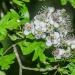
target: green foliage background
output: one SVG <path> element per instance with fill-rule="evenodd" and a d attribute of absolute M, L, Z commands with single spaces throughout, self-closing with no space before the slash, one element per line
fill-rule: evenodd
<path fill-rule="evenodd" d="M 32 58 L 26 59 L 28 60 L 26 61 L 31 60 L 31 63 L 35 63 L 36 61 L 36 65 L 34 65 L 38 68 L 44 67 L 42 68 L 51 67 L 57 65 L 59 65 L 58 69 L 57 70 L 57 71 L 55 69 L 51 75 L 53 75 L 57 72 L 57 75 L 59 74 L 60 75 L 75 75 L 75 58 L 73 58 L 65 60 L 65 59 L 60 60 L 56 60 L 51 56 L 53 55 L 47 54 L 47 56 L 45 50 L 49 52 L 47 53 L 50 53 L 54 47 L 52 48 L 50 48 L 46 47 L 45 42 L 45 40 L 36 40 L 32 34 L 31 34 L 28 36 L 24 36 L 23 33 L 23 26 L 26 22 L 30 22 L 31 12 L 27 11 L 29 10 L 27 6 L 28 3 L 28 5 L 32 2 L 34 2 L 31 0 L 32 1 L 28 0 L 11 0 L 11 1 L 9 0 L 9 2 L 11 2 L 10 6 L 11 5 L 12 6 L 9 10 L 7 7 L 7 10 L 3 11 L 4 15 L 5 16 L 1 17 L 0 22 L 0 75 L 5 75 L 4 71 L 6 71 L 10 69 L 11 64 L 15 63 L 15 59 L 16 59 L 15 55 L 13 51 L 13 48 L 9 48 L 14 44 L 16 44 L 16 45 L 18 49 L 19 54 L 21 50 L 21 54 L 24 56 L 22 57 L 26 56 L 26 57 L 30 55 L 31 53 Z M 60 0 L 60 4 L 65 5 L 67 5 L 69 2 L 71 7 L 72 6 L 74 9 L 75 7 L 75 0 Z M 44 72 L 46 73 L 42 73 L 42 75 L 44 74 L 45 75 L 50 75 L 50 73 L 48 72 Z M 3 3 L 1 2 L 7 3 L 7 0 L 4 0 L 0 2 Z M 35 2 L 39 2 L 37 1 L 35 1 Z M 6 50 L 10 49 L 9 50 L 9 51 Z M 33 65 L 32 67 L 34 67 Z M 2 8 L 1 9 L 2 11 Z"/>

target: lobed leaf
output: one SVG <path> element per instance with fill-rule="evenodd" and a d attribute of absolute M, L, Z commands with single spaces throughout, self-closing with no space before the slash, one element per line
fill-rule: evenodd
<path fill-rule="evenodd" d="M 0 56 L 0 65 L 2 70 L 6 70 L 10 68 L 10 65 L 14 63 L 15 55 L 13 53 L 8 55 L 2 56 Z"/>
<path fill-rule="evenodd" d="M 0 24 L 0 41 L 5 39 L 7 35 L 7 29 L 10 30 L 17 29 L 20 25 L 21 24 L 17 22 L 17 20 L 19 17 L 19 16 L 16 12 L 15 10 L 12 10 L 9 12 L 1 19 Z"/>
<path fill-rule="evenodd" d="M 22 20 L 23 18 L 22 22 L 25 23 L 30 21 L 30 15 L 29 17 L 28 7 L 27 9 L 26 5 L 24 5 L 21 7 L 20 8 L 19 14 L 20 13 Z"/>
<path fill-rule="evenodd" d="M 61 0 L 61 4 L 64 5 L 66 5 L 68 1 L 69 0 Z"/>
<path fill-rule="evenodd" d="M 75 0 L 69 0 L 69 1 L 74 8 L 75 8 Z"/>
<path fill-rule="evenodd" d="M 18 44 L 20 47 L 22 51 L 23 55 L 27 55 L 33 52 L 34 50 L 34 55 L 32 59 L 32 61 L 35 61 L 39 56 L 40 61 L 45 61 L 46 57 L 43 53 L 46 47 L 45 42 L 43 41 L 37 41 L 35 40 L 34 42 L 34 40 L 30 42 L 31 41 L 25 40 L 23 41 L 22 41 Z"/>
<path fill-rule="evenodd" d="M 14 3 L 20 6 L 22 6 L 23 2 L 18 0 L 13 0 Z"/>
<path fill-rule="evenodd" d="M 75 73 L 75 64 L 71 62 L 71 63 L 68 64 L 67 67 L 70 71 L 71 75 L 74 75 Z"/>

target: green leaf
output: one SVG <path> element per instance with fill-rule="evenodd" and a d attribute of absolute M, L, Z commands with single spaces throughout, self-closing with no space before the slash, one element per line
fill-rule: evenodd
<path fill-rule="evenodd" d="M 67 67 L 70 71 L 71 73 L 75 68 L 75 64 L 71 62 L 71 63 L 68 64 Z"/>
<path fill-rule="evenodd" d="M 17 29 L 19 26 L 20 28 L 20 23 L 18 23 L 15 19 L 11 19 L 13 20 L 8 21 L 5 27 L 5 28 L 10 30 Z"/>
<path fill-rule="evenodd" d="M 14 63 L 15 55 L 13 53 L 8 55 L 2 56 L 0 56 L 0 62 L 1 70 L 6 70 L 10 68 L 10 65 Z"/>
<path fill-rule="evenodd" d="M 20 6 L 24 5 L 23 4 L 23 2 L 18 0 L 13 0 L 14 3 Z"/>
<path fill-rule="evenodd" d="M 4 49 L 2 48 L 0 48 L 0 56 L 4 54 L 3 53 Z"/>
<path fill-rule="evenodd" d="M 75 63 L 75 58 L 71 58 L 67 61 Z"/>
<path fill-rule="evenodd" d="M 3 25 L 5 25 L 8 21 L 10 17 L 10 12 L 8 12 L 0 21 L 0 26 Z"/>
<path fill-rule="evenodd" d="M 19 13 L 21 14 L 21 18 L 23 18 L 22 22 L 25 23 L 30 21 L 30 18 L 29 14 L 28 9 L 26 6 L 27 5 L 23 5 L 20 9 Z"/>
<path fill-rule="evenodd" d="M 17 37 L 14 33 L 13 35 L 9 35 L 10 39 L 13 41 L 17 40 Z"/>
<path fill-rule="evenodd" d="M 40 47 L 38 46 L 35 50 L 35 51 L 32 61 L 35 61 L 39 56 L 40 61 L 43 62 L 46 60 L 46 57 L 43 52 L 45 51 Z"/>
<path fill-rule="evenodd" d="M 32 47 L 31 43 L 26 41 L 23 41 L 19 43 L 19 45 L 22 51 L 23 55 L 27 55 L 33 52 L 34 50 Z"/>
<path fill-rule="evenodd" d="M 4 29 L 0 28 L 0 41 L 5 39 L 7 35 L 7 31 Z"/>
<path fill-rule="evenodd" d="M 69 1 L 74 8 L 75 8 L 75 0 L 69 0 Z"/>
<path fill-rule="evenodd" d="M 16 11 L 12 9 L 10 9 L 11 14 L 10 15 L 11 20 L 12 19 L 16 19 L 16 20 L 20 17 Z"/>
<path fill-rule="evenodd" d="M 0 71 L 0 75 L 6 75 L 4 71 Z"/>
<path fill-rule="evenodd" d="M 58 72 L 62 73 L 60 74 L 63 75 L 69 75 L 69 73 L 68 69 L 61 67 L 62 68 L 58 68 Z"/>
<path fill-rule="evenodd" d="M 64 5 L 68 4 L 67 3 L 67 2 L 71 2 L 70 3 L 75 9 L 75 0 L 61 0 L 61 4 Z"/>
<path fill-rule="evenodd" d="M 57 62 L 54 57 L 50 57 L 48 58 L 49 62 Z"/>
<path fill-rule="evenodd" d="M 29 15 L 27 7 L 24 5 L 21 7 L 20 14 L 21 12 L 21 17 L 22 19 L 23 17 L 22 22 L 18 22 L 17 20 L 19 20 L 20 16 L 18 14 L 15 10 L 11 9 L 10 12 L 9 12 L 1 19 L 0 24 L 0 41 L 4 40 L 6 37 L 8 33 L 7 34 L 7 29 L 10 30 L 18 29 L 20 26 L 21 25 L 22 25 L 27 22 L 29 22 Z M 17 0 L 13 0 L 15 1 Z"/>
<path fill-rule="evenodd" d="M 46 57 L 41 49 L 39 49 L 39 53 L 38 51 L 40 61 L 43 62 L 47 61 L 46 60 Z"/>
<path fill-rule="evenodd" d="M 21 0 L 25 2 L 30 2 L 30 0 Z"/>
<path fill-rule="evenodd" d="M 43 53 L 46 47 L 45 42 L 44 41 L 34 40 L 29 41 L 31 40 L 25 40 L 21 42 L 20 41 L 19 45 L 22 51 L 23 55 L 27 55 L 33 52 L 34 50 L 34 55 L 32 61 L 35 61 L 39 56 L 40 61 L 43 61 L 41 62 L 45 61 L 46 58 L 44 54 Z"/>
<path fill-rule="evenodd" d="M 38 50 L 35 50 L 32 60 L 33 61 L 34 61 L 39 57 Z"/>
<path fill-rule="evenodd" d="M 75 69 L 74 69 L 71 74 L 71 75 L 75 75 Z"/>
<path fill-rule="evenodd" d="M 17 21 L 19 17 L 19 16 L 16 11 L 11 9 L 10 12 L 9 12 L 1 19 L 0 24 L 0 41 L 5 39 L 7 35 L 7 29 L 9 30 L 18 29 L 16 28 L 20 27 L 21 24 L 18 22 Z"/>
<path fill-rule="evenodd" d="M 29 39 L 34 39 L 34 35 L 30 34 L 25 37 Z"/>
<path fill-rule="evenodd" d="M 68 1 L 69 0 L 61 0 L 61 4 L 64 5 L 66 5 Z"/>

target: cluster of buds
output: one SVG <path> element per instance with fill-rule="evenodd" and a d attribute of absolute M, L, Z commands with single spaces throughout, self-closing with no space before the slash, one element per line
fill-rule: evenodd
<path fill-rule="evenodd" d="M 60 9 L 56 10 L 55 9 L 54 7 L 48 7 L 44 12 L 39 14 L 35 16 L 33 20 L 32 19 L 31 23 L 26 23 L 24 26 L 24 34 L 26 35 L 33 34 L 36 39 L 45 39 L 46 40 L 46 44 L 49 48 L 50 47 L 53 45 L 57 48 L 56 49 L 54 53 L 52 54 L 56 57 L 55 58 L 59 59 L 63 57 L 66 58 L 70 56 L 71 54 L 70 53 L 71 47 L 70 49 L 70 44 L 68 45 L 68 44 L 65 40 L 65 39 L 67 35 L 71 30 L 71 18 L 69 14 L 67 13 L 65 9 L 61 9 L 60 11 Z M 64 42 L 66 46 L 67 44 L 67 46 L 66 50 L 63 46 L 64 44 L 63 43 Z M 58 54 L 54 54 L 57 52 L 60 52 Z"/>

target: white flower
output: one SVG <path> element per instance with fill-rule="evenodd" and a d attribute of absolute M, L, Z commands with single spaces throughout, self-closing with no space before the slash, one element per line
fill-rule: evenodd
<path fill-rule="evenodd" d="M 61 55 L 57 55 L 56 57 L 55 55 L 55 59 L 61 59 Z"/>
<path fill-rule="evenodd" d="M 25 35 L 29 35 L 32 31 L 33 27 L 34 26 L 29 23 L 26 23 L 24 26 L 24 33 Z"/>
<path fill-rule="evenodd" d="M 52 25 L 54 25 L 54 22 L 51 15 L 47 20 L 48 20 L 48 22 Z"/>
<path fill-rule="evenodd" d="M 54 39 L 52 40 L 54 45 L 55 43 L 56 45 L 60 44 L 60 34 L 58 32 L 54 32 Z"/>
<path fill-rule="evenodd" d="M 30 33 L 29 31 L 25 30 L 24 29 L 24 34 L 27 35 L 31 34 Z"/>
<path fill-rule="evenodd" d="M 71 50 L 66 50 L 63 56 L 65 58 L 69 58 L 71 55 Z"/>
<path fill-rule="evenodd" d="M 55 45 L 61 44 L 60 43 L 58 39 L 54 39 L 53 42 L 54 46 Z"/>
<path fill-rule="evenodd" d="M 42 31 L 45 32 L 46 32 L 46 23 L 42 22 L 40 22 L 40 26 Z"/>
<path fill-rule="evenodd" d="M 42 37 L 38 35 L 35 35 L 36 40 L 37 39 L 40 39 Z"/>
<path fill-rule="evenodd" d="M 54 45 L 54 46 L 56 49 L 54 55 L 55 58 L 57 59 L 61 59 L 63 57 L 64 58 L 68 58 L 69 57 L 71 53 L 70 52 L 72 48 L 73 50 L 75 47 L 75 40 L 67 40 L 65 39 L 68 33 L 71 29 L 70 24 L 71 26 L 71 21 L 69 20 L 71 20 L 69 15 L 67 14 L 65 9 L 57 9 L 56 11 L 54 7 L 48 7 L 46 10 L 41 13 L 40 12 L 39 14 L 35 16 L 33 20 L 32 19 L 31 23 L 26 23 L 24 27 L 24 34 L 26 35 L 30 35 L 28 34 L 32 33 L 36 39 L 45 39 L 46 41 L 46 45 L 49 47 L 53 45 Z M 65 50 L 63 47 L 64 45 L 62 44 L 64 44 L 68 47 L 70 47 L 66 49 L 68 50 Z M 39 11 L 41 12 L 43 10 Z M 71 49 L 70 48 L 71 47 Z"/>
<path fill-rule="evenodd" d="M 50 14 L 55 11 L 55 8 L 53 7 L 48 7 L 48 10 L 49 14 Z"/>
<path fill-rule="evenodd" d="M 35 26 L 39 26 L 39 22 L 40 24 L 39 20 L 34 20 L 34 24 Z"/>
<path fill-rule="evenodd" d="M 75 44 L 72 44 L 71 47 L 71 49 L 75 49 Z"/>
<path fill-rule="evenodd" d="M 66 52 L 65 51 L 64 49 L 58 49 L 59 51 L 59 55 L 64 56 L 62 55 Z"/>
<path fill-rule="evenodd" d="M 54 27 L 57 28 L 59 27 L 59 24 L 54 22 Z"/>
<path fill-rule="evenodd" d="M 64 41 L 69 45 L 71 45 L 72 49 L 75 45 L 75 39 L 69 39 Z"/>
<path fill-rule="evenodd" d="M 46 42 L 46 46 L 49 46 L 47 47 L 52 46 L 52 42 L 49 40 L 47 41 Z"/>
<path fill-rule="evenodd" d="M 42 22 L 44 21 L 35 20 L 34 23 L 36 31 L 37 30 L 41 30 L 42 32 L 46 32 L 46 23 Z"/>
<path fill-rule="evenodd" d="M 54 57 L 57 59 L 65 58 L 69 58 L 71 55 L 71 50 L 69 46 L 67 49 L 67 50 L 59 48 L 56 49 L 54 53 Z"/>
<path fill-rule="evenodd" d="M 58 18 L 59 22 L 62 22 L 63 18 L 61 17 Z"/>
<path fill-rule="evenodd" d="M 58 39 L 60 36 L 61 35 L 57 32 L 54 32 L 54 38 Z"/>
<path fill-rule="evenodd" d="M 46 37 L 46 34 L 44 34 L 40 37 L 43 39 L 47 38 Z"/>
<path fill-rule="evenodd" d="M 65 50 L 63 49 L 56 49 L 54 53 L 55 60 L 56 59 L 61 59 L 65 52 Z"/>

